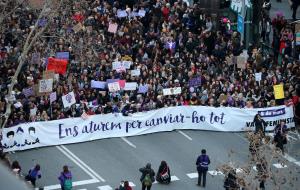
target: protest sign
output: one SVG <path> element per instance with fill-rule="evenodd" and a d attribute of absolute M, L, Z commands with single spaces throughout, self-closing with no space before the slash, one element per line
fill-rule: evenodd
<path fill-rule="evenodd" d="M 236 58 L 237 64 L 237 68 L 244 69 L 246 68 L 246 58 L 243 56 L 237 56 L 237 60 Z"/>
<path fill-rule="evenodd" d="M 40 57 L 40 53 L 34 53 L 32 54 L 31 63 L 34 64 L 39 65 L 40 63 L 41 58 Z"/>
<path fill-rule="evenodd" d="M 76 34 L 77 33 L 82 29 L 82 25 L 79 21 L 79 23 L 73 26 L 73 30 Z"/>
<path fill-rule="evenodd" d="M 135 82 L 126 82 L 125 85 L 124 90 L 132 91 L 137 89 L 137 83 Z"/>
<path fill-rule="evenodd" d="M 181 92 L 181 87 L 176 87 L 172 88 L 169 88 L 163 89 L 163 94 L 164 96 L 169 95 L 174 95 L 182 93 Z"/>
<path fill-rule="evenodd" d="M 22 94 L 24 94 L 27 99 L 29 96 L 34 96 L 35 92 L 34 94 L 34 90 L 33 87 L 28 87 L 30 88 L 25 88 L 22 90 Z"/>
<path fill-rule="evenodd" d="M 278 84 L 280 85 L 274 85 L 273 87 L 275 99 L 283 99 L 284 97 L 284 93 L 283 84 Z"/>
<path fill-rule="evenodd" d="M 15 108 L 19 108 L 23 106 L 21 102 L 18 102 L 14 104 L 14 106 Z"/>
<path fill-rule="evenodd" d="M 108 83 L 108 86 L 109 92 L 116 92 L 120 90 L 120 87 L 119 82 L 115 82 L 111 83 Z"/>
<path fill-rule="evenodd" d="M 64 107 L 65 108 L 67 108 L 76 103 L 76 101 L 75 96 L 73 91 L 71 92 L 70 92 L 67 94 L 63 96 L 62 95 L 62 99 Z"/>
<path fill-rule="evenodd" d="M 39 80 L 39 93 L 44 93 L 51 92 L 53 88 L 53 79 L 41 79 L 43 80 Z"/>
<path fill-rule="evenodd" d="M 30 116 L 33 117 L 31 116 L 36 116 L 37 111 L 37 107 L 33 107 L 35 108 L 30 109 Z"/>
<path fill-rule="evenodd" d="M 52 94 L 51 92 L 49 96 L 50 98 L 50 104 L 53 104 L 51 103 L 57 100 L 57 96 L 56 92 L 52 92 Z"/>
<path fill-rule="evenodd" d="M 126 60 L 122 61 L 122 66 L 127 69 L 130 69 L 131 64 L 132 66 L 132 61 L 124 61 Z"/>
<path fill-rule="evenodd" d="M 191 78 L 189 81 L 189 87 L 196 87 L 201 86 L 201 77 L 194 77 L 196 78 Z"/>
<path fill-rule="evenodd" d="M 140 85 L 138 89 L 138 93 L 143 93 L 143 94 L 148 92 L 148 85 L 146 84 L 144 85 Z"/>
<path fill-rule="evenodd" d="M 262 73 L 260 71 L 259 73 L 255 73 L 255 80 L 258 82 L 260 82 L 262 78 Z"/>
<path fill-rule="evenodd" d="M 117 32 L 118 24 L 114 23 L 109 23 L 108 32 L 112 33 L 116 33 Z"/>
<path fill-rule="evenodd" d="M 121 9 L 117 10 L 117 17 L 120 18 L 127 17 L 127 12 L 124 10 L 119 10 Z"/>
<path fill-rule="evenodd" d="M 64 75 L 66 72 L 68 61 L 63 59 L 59 59 L 51 58 L 52 57 L 48 58 L 48 63 L 47 68 L 48 72 L 50 70 L 56 71 L 54 72 Z"/>
<path fill-rule="evenodd" d="M 145 10 L 139 10 L 138 12 L 138 16 L 143 17 L 145 16 L 146 12 Z"/>
<path fill-rule="evenodd" d="M 116 62 L 112 62 L 112 69 L 115 70 L 121 67 L 121 62 L 119 61 L 114 61 Z"/>
<path fill-rule="evenodd" d="M 131 70 L 131 76 L 140 76 L 140 69 L 134 69 L 136 70 Z"/>
<path fill-rule="evenodd" d="M 64 59 L 69 60 L 69 55 L 70 57 L 69 52 L 57 52 L 56 54 L 56 58 L 59 59 Z"/>
<path fill-rule="evenodd" d="M 91 88 L 95 88 L 104 89 L 106 88 L 106 82 L 104 81 L 98 81 L 92 80 L 91 83 Z"/>

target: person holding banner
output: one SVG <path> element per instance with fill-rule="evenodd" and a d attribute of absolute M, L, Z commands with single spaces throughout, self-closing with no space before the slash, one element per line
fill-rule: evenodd
<path fill-rule="evenodd" d="M 259 134 L 262 135 L 263 138 L 265 136 L 265 132 L 267 124 L 261 117 L 261 116 L 259 113 L 255 115 L 254 119 L 253 123 L 254 121 L 255 127 L 255 134 Z"/>

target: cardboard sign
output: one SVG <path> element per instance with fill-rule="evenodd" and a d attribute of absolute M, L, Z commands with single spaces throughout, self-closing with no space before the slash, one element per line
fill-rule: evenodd
<path fill-rule="evenodd" d="M 43 80 L 39 80 L 39 91 L 40 93 L 44 93 L 51 92 L 53 88 L 53 79 L 41 79 Z"/>
<path fill-rule="evenodd" d="M 258 82 L 260 82 L 262 78 L 262 73 L 260 71 L 259 73 L 255 73 L 255 80 Z"/>
<path fill-rule="evenodd" d="M 118 24 L 113 23 L 109 23 L 108 32 L 112 33 L 116 33 L 117 32 Z"/>
<path fill-rule="evenodd" d="M 76 34 L 78 32 L 82 29 L 82 25 L 83 24 L 80 23 L 76 24 L 74 27 L 73 25 L 73 30 Z"/>
<path fill-rule="evenodd" d="M 283 99 L 284 97 L 284 93 L 283 84 L 278 84 L 280 85 L 274 85 L 273 87 L 275 99 Z"/>

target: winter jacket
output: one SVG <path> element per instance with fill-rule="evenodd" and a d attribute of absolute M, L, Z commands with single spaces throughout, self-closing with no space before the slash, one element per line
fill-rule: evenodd
<path fill-rule="evenodd" d="M 208 169 L 208 165 L 210 164 L 210 160 L 208 155 L 204 154 L 203 154 L 198 157 L 196 163 L 198 172 L 199 171 L 207 171 Z"/>
<path fill-rule="evenodd" d="M 58 178 L 60 182 L 61 185 L 63 185 L 66 179 L 68 179 L 72 178 L 72 176 L 71 172 L 66 172 L 68 173 L 61 172 L 59 177 Z"/>

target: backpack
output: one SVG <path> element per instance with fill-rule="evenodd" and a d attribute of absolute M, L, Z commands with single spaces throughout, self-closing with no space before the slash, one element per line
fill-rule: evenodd
<path fill-rule="evenodd" d="M 72 190 L 72 178 L 66 178 L 65 176 L 64 185 L 63 183 L 64 189 L 65 190 Z"/>
<path fill-rule="evenodd" d="M 146 174 L 143 180 L 143 184 L 147 187 L 152 185 L 152 182 L 151 177 L 149 172 L 148 174 Z"/>

